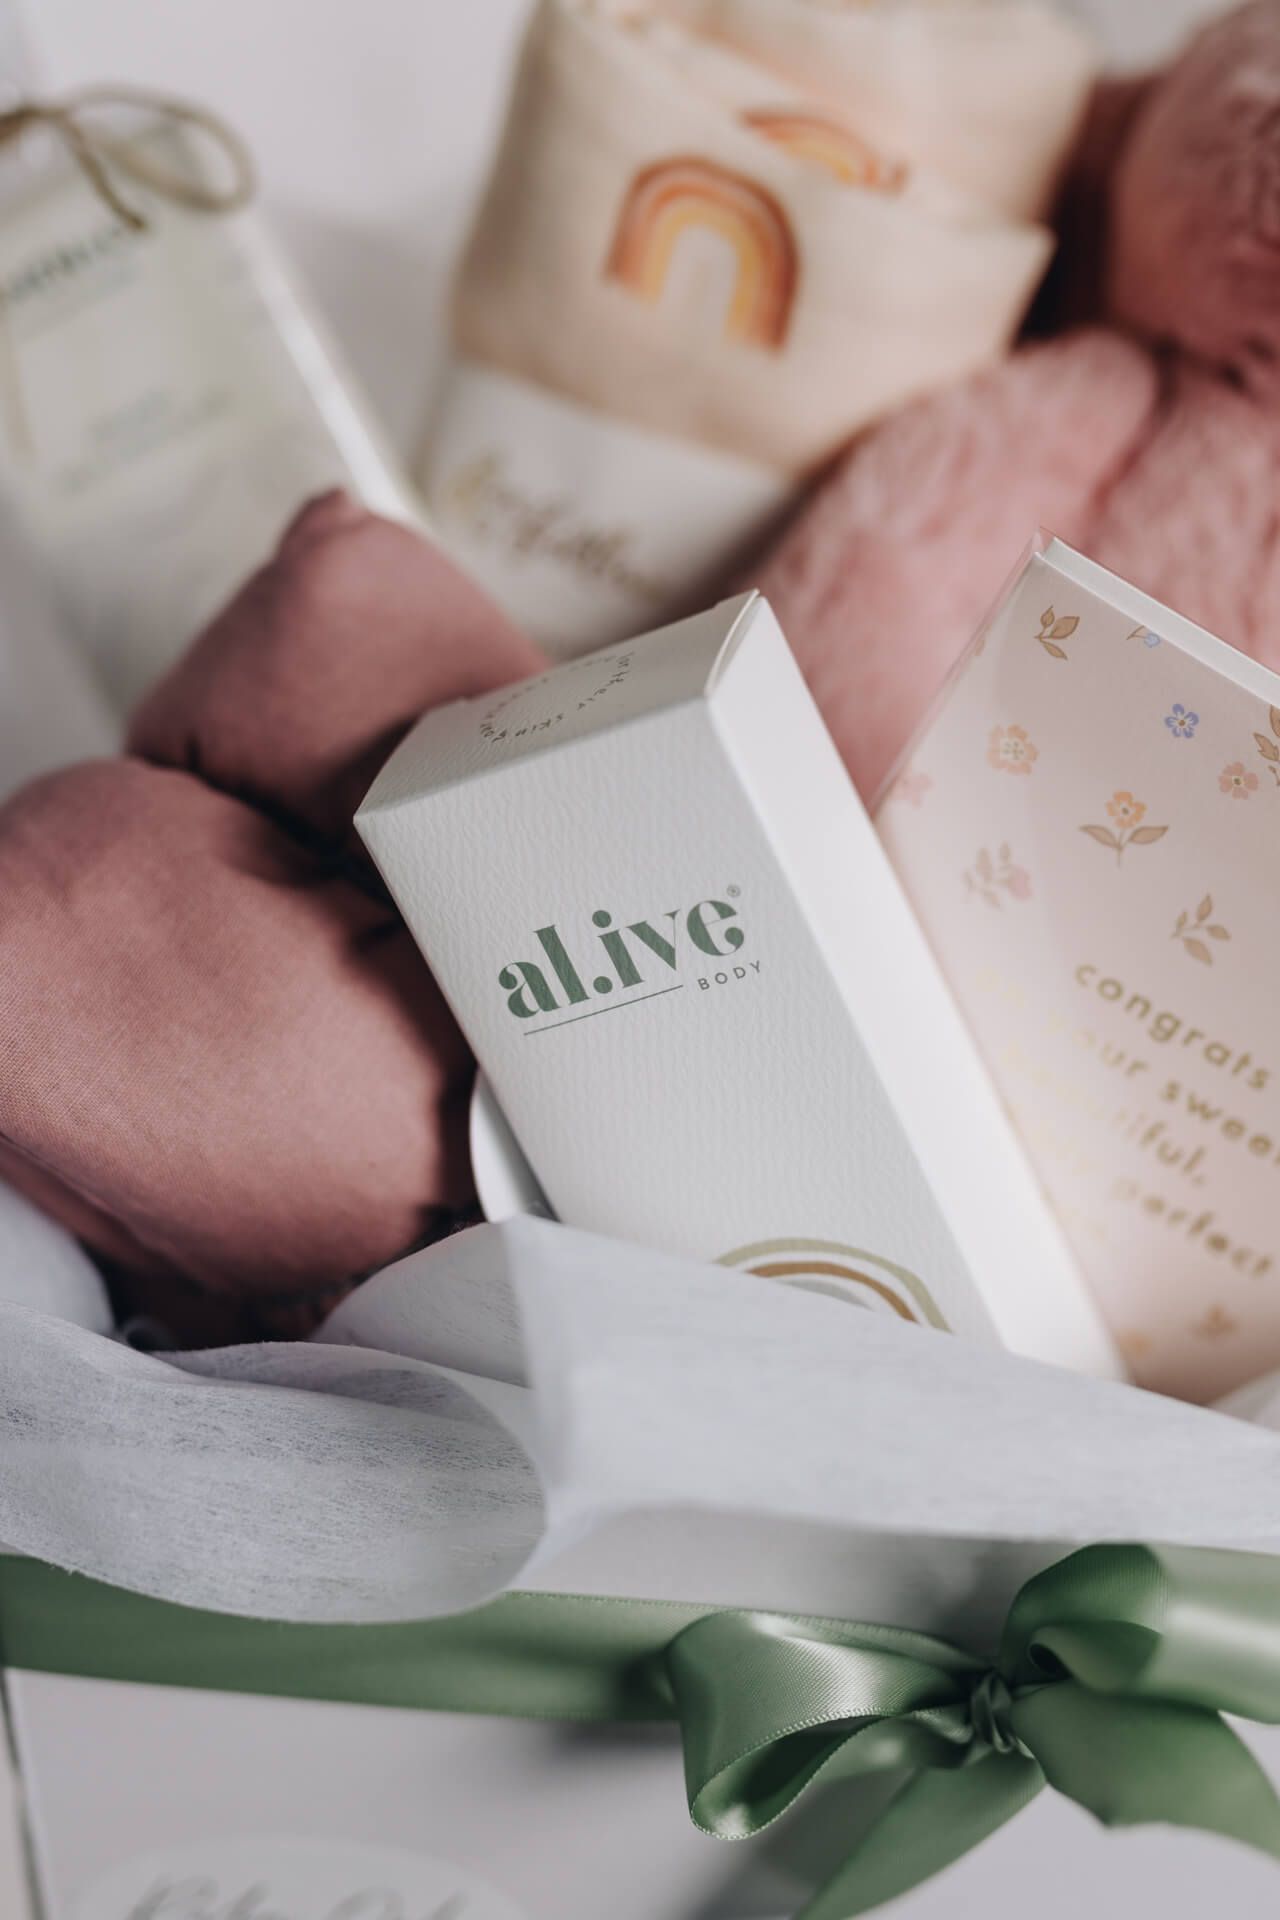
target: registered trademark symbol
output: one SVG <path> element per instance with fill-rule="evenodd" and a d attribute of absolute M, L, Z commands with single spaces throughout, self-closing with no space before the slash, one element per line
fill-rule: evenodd
<path fill-rule="evenodd" d="M 729 885 L 726 890 L 728 897 L 732 898 L 736 898 L 740 896 L 741 890 L 737 885 Z"/>

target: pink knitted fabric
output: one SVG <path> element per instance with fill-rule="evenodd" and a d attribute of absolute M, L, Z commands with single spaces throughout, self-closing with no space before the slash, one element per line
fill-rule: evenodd
<path fill-rule="evenodd" d="M 1280 0 L 1257 0 L 1203 32 L 1169 74 L 1128 102 L 1110 175 L 1109 236 L 1101 273 L 1108 323 L 1024 348 L 1001 367 L 893 418 L 859 442 L 753 576 L 772 600 L 861 792 L 872 798 L 1038 526 L 1045 525 L 1106 565 L 1261 660 L 1280 667 Z"/>

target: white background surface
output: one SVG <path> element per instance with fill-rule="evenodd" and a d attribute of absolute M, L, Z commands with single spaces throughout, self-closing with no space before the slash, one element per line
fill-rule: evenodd
<path fill-rule="evenodd" d="M 118 78 L 200 97 L 233 118 L 258 151 L 266 203 L 360 376 L 406 455 L 417 447 L 437 351 L 439 305 L 448 262 L 494 131 L 522 0 L 109 0 L 29 0 L 52 85 Z M 1275 1880 L 1248 1857 L 1229 1848 L 1154 1835 L 1106 1843 L 1071 1810 L 1045 1800 L 1014 1830 L 911 1906 L 911 1912 L 955 1920 L 981 1911 L 989 1920 L 1094 1914 L 1100 1919 L 1158 1908 L 1164 1920 L 1196 1920 L 1218 1911 L 1246 1920 L 1276 1912 Z M 1134 62 L 1150 58 L 1188 22 L 1207 10 L 1205 0 L 1087 0 L 1081 8 L 1105 26 L 1118 56 Z M 4 1783 L 0 1778 L 0 1916 L 18 1912 L 13 1860 L 5 1860 Z"/>

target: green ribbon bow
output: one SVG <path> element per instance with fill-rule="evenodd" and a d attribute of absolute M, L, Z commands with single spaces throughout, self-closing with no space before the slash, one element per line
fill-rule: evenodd
<path fill-rule="evenodd" d="M 27 1561 L 0 1558 L 0 1649 L 9 1666 L 119 1680 L 454 1712 L 579 1721 L 677 1721 L 683 1740 L 689 1805 L 696 1825 L 718 1838 L 748 1838 L 770 1825 L 813 1785 L 883 1776 L 902 1783 L 798 1920 L 851 1920 L 922 1883 L 1000 1828 L 1048 1783 L 1112 1826 L 1159 1822 L 1217 1832 L 1280 1858 L 1280 1798 L 1222 1714 L 1280 1724 L 1280 1559 L 1234 1552 L 1104 1546 L 1083 1549 L 1028 1582 L 1013 1601 L 995 1664 L 907 1629 L 664 1602 L 516 1592 L 473 1612 L 433 1621 L 359 1626 L 289 1625 L 175 1607 Z"/>
<path fill-rule="evenodd" d="M 1256 1759 L 1220 1716 L 1226 1711 L 1267 1723 L 1280 1722 L 1280 1564 L 1254 1555 L 1096 1546 L 1076 1553 L 1026 1584 L 1013 1602 L 995 1666 L 910 1631 L 751 1613 L 714 1613 L 684 1629 L 666 1651 L 665 1664 L 683 1737 L 690 1810 L 697 1825 L 722 1838 L 745 1838 L 769 1826 L 812 1784 L 905 1771 L 908 1781 L 798 1920 L 852 1920 L 926 1880 L 987 1838 L 1050 1784 L 1112 1827 L 1159 1822 L 1216 1832 L 1280 1858 L 1280 1799 Z"/>

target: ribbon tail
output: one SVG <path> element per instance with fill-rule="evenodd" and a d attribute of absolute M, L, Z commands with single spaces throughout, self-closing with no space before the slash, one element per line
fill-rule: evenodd
<path fill-rule="evenodd" d="M 854 1920 L 920 1885 L 970 1852 L 1025 1808 L 1044 1786 L 1044 1775 L 1036 1762 L 1015 1753 L 990 1755 L 968 1767 L 918 1773 L 900 1791 L 835 1874 L 798 1915 L 796 1920 Z"/>
<path fill-rule="evenodd" d="M 1014 1703 L 1013 1728 L 1037 1756 L 1049 1784 L 1084 1807 L 1106 1826 L 1166 1824 L 1210 1832 L 1236 1840 L 1280 1860 L 1280 1797 L 1253 1753 L 1217 1713 L 1193 1706 L 1097 1694 L 1074 1682 L 1052 1684 Z"/>

